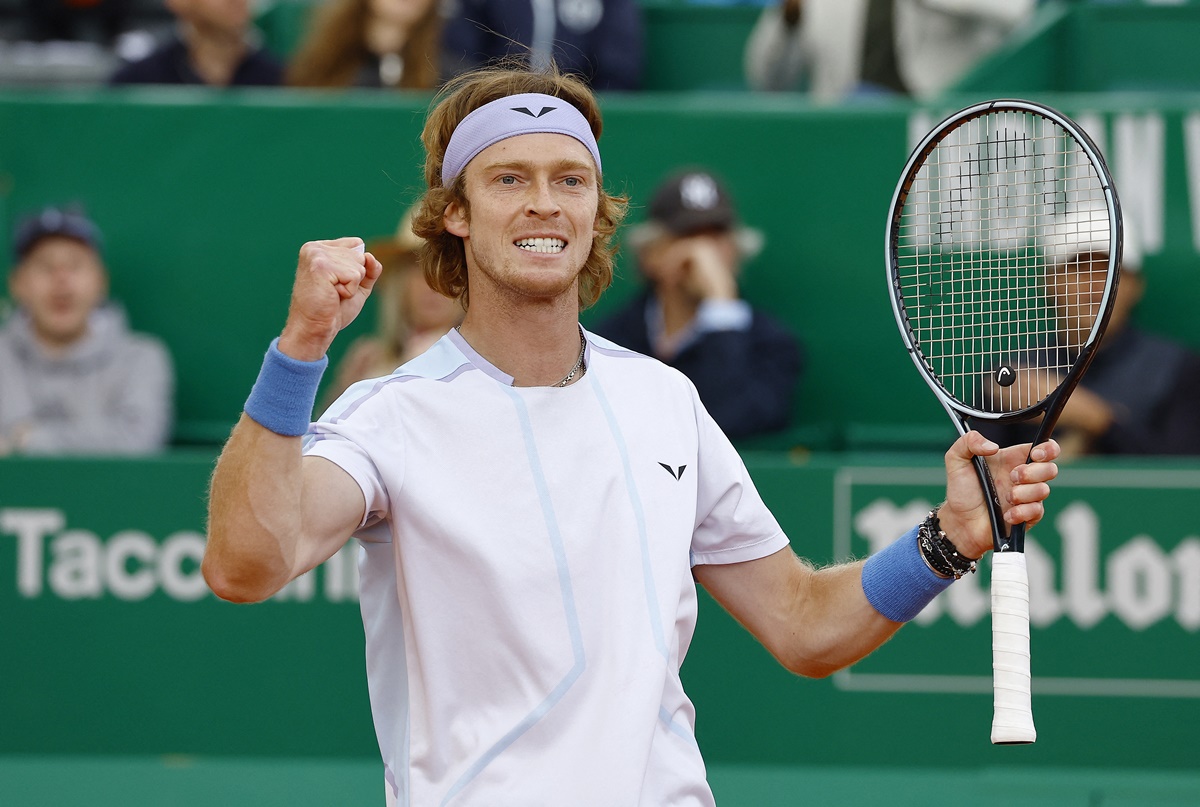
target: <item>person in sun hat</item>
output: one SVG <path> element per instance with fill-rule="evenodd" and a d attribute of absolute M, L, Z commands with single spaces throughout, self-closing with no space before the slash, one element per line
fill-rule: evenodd
<path fill-rule="evenodd" d="M 946 555 L 923 555 L 917 526 L 869 560 L 817 569 L 795 555 L 740 458 L 681 372 L 582 329 L 579 316 L 612 282 L 613 244 L 626 201 L 606 191 L 598 140 L 603 126 L 597 99 L 581 79 L 558 72 L 495 68 L 456 78 L 430 109 L 424 130 L 426 187 L 412 224 L 430 285 L 464 303 L 464 321 L 425 352 L 387 376 L 355 383 L 313 423 L 309 418 L 335 335 L 358 315 L 385 267 L 355 236 L 307 243 L 301 248 L 286 322 L 264 357 L 262 369 L 213 473 L 203 574 L 211 589 L 226 601 L 261 601 L 357 539 L 368 686 L 388 805 L 714 807 L 690 702 L 679 671 L 696 627 L 699 582 L 788 668 L 803 675 L 826 676 L 877 648 L 967 568 L 949 557 L 980 557 L 993 543 L 972 456 L 988 457 L 1009 521 L 1038 522 L 1055 473 L 1056 443 L 1001 449 L 973 431 L 955 441 L 946 456 L 946 500 L 923 533 Z"/>
<path fill-rule="evenodd" d="M 708 411 L 730 438 L 735 439 L 781 430 L 789 424 L 803 369 L 803 350 L 797 337 L 783 324 L 741 298 L 738 286 L 743 264 L 758 255 L 763 245 L 763 233 L 740 223 L 728 188 L 711 170 L 691 166 L 671 173 L 656 189 L 649 204 L 647 220 L 631 228 L 625 239 L 635 254 L 646 287 L 630 303 L 595 325 L 596 332 L 623 346 L 653 356 L 683 372 L 695 384 Z"/>
<path fill-rule="evenodd" d="M 170 354 L 158 338 L 130 331 L 122 308 L 108 298 L 109 276 L 102 256 L 103 244 L 100 230 L 80 207 L 48 207 L 23 217 L 13 233 L 13 263 L 8 276 L 8 291 L 17 308 L 0 329 L 0 454 L 144 454 L 163 449 L 170 436 L 173 417 L 174 372 Z"/>
<path fill-rule="evenodd" d="M 360 337 L 351 344 L 338 366 L 334 382 L 325 396 L 330 404 L 355 382 L 369 378 L 384 376 L 422 353 L 462 320 L 463 310 L 458 302 L 438 292 L 429 285 L 419 263 L 419 256 L 422 240 L 412 232 L 413 209 L 404 214 L 394 234 L 367 244 L 367 249 L 385 267 L 379 283 L 376 325 L 372 333 Z"/>

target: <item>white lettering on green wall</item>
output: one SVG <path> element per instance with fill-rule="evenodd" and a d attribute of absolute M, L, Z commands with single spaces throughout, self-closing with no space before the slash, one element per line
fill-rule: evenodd
<path fill-rule="evenodd" d="M 1036 627 L 1045 627 L 1065 618 L 1086 631 L 1111 616 L 1136 632 L 1170 619 L 1189 632 L 1200 632 L 1200 537 L 1187 536 L 1170 552 L 1148 535 L 1134 535 L 1105 555 L 1101 550 L 1101 523 L 1094 510 L 1084 502 L 1073 502 L 1057 514 L 1053 524 L 1061 539 L 1061 550 L 1057 559 L 1030 532 L 1025 549 L 1030 581 L 1030 621 Z M 868 542 L 870 552 L 878 551 L 917 524 L 931 505 L 921 499 L 899 507 L 887 499 L 878 499 L 854 514 L 853 529 Z M 931 624 L 944 615 L 965 628 L 988 618 L 988 594 L 979 575 L 967 575 L 928 605 L 915 621 L 919 624 Z"/>
<path fill-rule="evenodd" d="M 107 596 L 126 601 L 140 601 L 160 592 L 175 601 L 192 602 L 211 595 L 199 569 L 206 543 L 202 533 L 185 530 L 170 533 L 160 540 L 145 531 L 134 529 L 120 530 L 106 539 L 88 529 L 69 527 L 66 516 L 61 510 L 32 508 L 0 508 L 0 536 L 15 536 L 16 591 L 23 598 L 36 599 L 48 594 L 67 601 L 92 600 Z M 349 544 L 321 567 L 321 598 L 329 602 L 357 601 L 358 585 L 354 543 Z M 309 571 L 275 596 L 277 600 L 305 602 L 313 599 L 317 591 L 317 575 Z"/>

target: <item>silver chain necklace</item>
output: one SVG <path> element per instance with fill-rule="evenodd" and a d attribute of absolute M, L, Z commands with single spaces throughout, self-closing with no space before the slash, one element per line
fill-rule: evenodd
<path fill-rule="evenodd" d="M 574 366 L 570 371 L 563 379 L 552 386 L 561 388 L 569 384 L 576 375 L 582 368 L 586 373 L 586 368 L 584 364 L 584 358 L 586 350 L 586 341 L 581 327 L 580 332 L 580 353 Z M 461 334 L 461 325 L 456 325 L 454 329 Z M 512 385 L 515 386 L 515 379 Z"/>
<path fill-rule="evenodd" d="M 576 375 L 583 367 L 586 347 L 586 342 L 581 328 L 580 333 L 580 352 L 577 361 L 574 366 L 566 376 L 559 382 L 552 386 L 559 387 L 565 387 Z"/>

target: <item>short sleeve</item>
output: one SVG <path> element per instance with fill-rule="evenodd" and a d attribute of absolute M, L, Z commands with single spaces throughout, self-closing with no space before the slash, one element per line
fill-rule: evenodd
<path fill-rule="evenodd" d="M 389 485 L 384 476 L 385 471 L 394 484 L 403 477 L 404 466 L 403 435 L 399 419 L 389 416 L 389 405 L 382 391 L 385 387 L 377 379 L 354 384 L 316 421 L 311 424 L 303 442 L 303 455 L 321 457 L 336 464 L 349 474 L 361 488 L 366 505 L 364 519 L 360 526 L 370 526 L 386 518 L 390 509 Z M 386 468 L 382 467 L 386 456 Z"/>
<path fill-rule="evenodd" d="M 694 530 L 691 550 L 693 565 L 737 563 L 766 557 L 788 546 L 789 542 L 778 522 L 762 500 L 738 452 L 701 404 L 693 389 L 699 438 L 698 451 L 697 523 Z"/>

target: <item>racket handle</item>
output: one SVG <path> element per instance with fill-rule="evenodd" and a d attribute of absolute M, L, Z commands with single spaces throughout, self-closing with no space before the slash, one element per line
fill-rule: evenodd
<path fill-rule="evenodd" d="M 1031 704 L 1030 637 L 1029 624 L 1029 589 L 1025 554 L 1019 552 L 999 552 L 992 555 L 991 607 L 992 611 L 994 706 L 991 740 L 992 744 L 1026 744 L 1036 741 Z"/>

